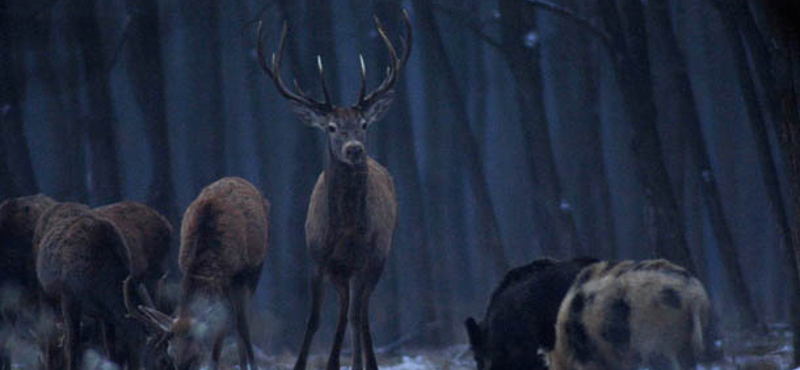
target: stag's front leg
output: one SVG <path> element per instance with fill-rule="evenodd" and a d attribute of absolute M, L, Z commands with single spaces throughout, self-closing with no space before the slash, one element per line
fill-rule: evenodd
<path fill-rule="evenodd" d="M 350 299 L 349 278 L 333 277 L 331 279 L 334 284 L 338 294 L 340 303 L 339 314 L 334 340 L 327 366 L 327 370 L 339 370 L 339 364 L 341 348 L 348 321 L 348 314 Z"/>
<path fill-rule="evenodd" d="M 377 361 L 375 356 L 371 334 L 369 319 L 369 299 L 379 280 L 383 270 L 383 262 L 381 261 L 378 265 L 371 268 L 364 272 L 359 278 L 360 281 L 356 284 L 361 286 L 361 292 L 358 292 L 361 300 L 361 333 L 365 354 L 366 370 L 378 370 Z"/>
<path fill-rule="evenodd" d="M 324 296 L 322 287 L 323 279 L 323 274 L 320 268 L 316 268 L 310 277 L 311 303 L 311 308 L 306 330 L 301 348 L 295 365 L 293 370 L 305 370 L 308 353 L 313 337 L 317 330 L 319 325 L 320 311 Z"/>
<path fill-rule="evenodd" d="M 350 318 L 352 333 L 353 354 L 352 355 L 352 370 L 362 370 L 363 366 L 362 339 L 361 331 L 363 317 L 362 314 L 361 295 L 362 290 L 358 279 L 356 279 L 353 288 L 353 293 L 351 297 Z"/>

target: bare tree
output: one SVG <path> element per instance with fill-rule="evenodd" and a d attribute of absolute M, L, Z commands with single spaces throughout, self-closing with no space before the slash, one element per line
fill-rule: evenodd
<path fill-rule="evenodd" d="M 731 280 L 733 296 L 746 327 L 750 329 L 761 326 L 757 313 L 743 273 L 736 243 L 726 217 L 709 157 L 707 145 L 703 135 L 700 118 L 697 109 L 684 55 L 680 49 L 672 27 L 670 10 L 667 3 L 663 2 L 648 3 L 648 7 L 652 12 L 650 28 L 659 46 L 658 54 L 664 64 L 670 66 L 667 78 L 672 82 L 673 98 L 683 119 L 679 120 L 682 128 L 686 134 L 687 148 L 692 160 L 693 171 L 702 179 L 700 183 L 705 206 L 708 212 L 712 228 L 727 276 Z"/>
<path fill-rule="evenodd" d="M 144 115 L 144 123 L 152 164 L 152 177 L 148 188 L 147 203 L 166 216 L 171 223 L 177 225 L 179 220 L 171 169 L 172 163 L 167 118 L 163 58 L 161 50 L 161 33 L 158 12 L 157 1 L 153 0 L 136 1 L 126 0 L 126 7 L 130 21 L 126 51 L 127 61 L 125 65 L 135 93 L 135 97 Z"/>
<path fill-rule="evenodd" d="M 106 56 L 104 45 L 101 37 L 102 33 L 96 14 L 94 0 L 77 0 L 67 4 L 69 18 L 73 21 L 72 27 L 77 33 L 82 58 L 88 101 L 88 111 L 86 117 L 88 139 L 90 150 L 90 192 L 93 196 L 93 201 L 98 204 L 105 204 L 121 200 L 122 190 L 116 133 L 117 124 L 111 94 L 109 70 L 111 62 Z"/>
<path fill-rule="evenodd" d="M 451 61 L 445 51 L 444 46 L 433 11 L 431 4 L 426 1 L 418 0 L 413 0 L 412 3 L 416 12 L 418 23 L 428 26 L 421 30 L 421 42 L 429 47 L 421 52 L 425 65 L 430 64 L 440 77 L 446 93 L 442 94 L 440 102 L 455 116 L 450 120 L 456 124 L 455 129 L 459 139 L 458 143 L 465 157 L 465 162 L 471 164 L 467 168 L 467 177 L 471 193 L 476 203 L 476 212 L 480 219 L 477 226 L 478 244 L 491 259 L 497 276 L 507 270 L 509 264 L 504 251 L 497 219 L 487 185 L 485 171 L 480 157 L 478 144 L 470 125 L 464 98 L 453 70 Z"/>
<path fill-rule="evenodd" d="M 33 194 L 38 192 L 37 182 L 34 174 L 23 126 L 22 107 L 25 90 L 25 76 L 23 63 L 22 34 L 20 19 L 16 18 L 10 5 L 4 0 L 0 2 L 0 31 L 4 36 L 0 38 L 0 49 L 4 50 L 0 56 L 0 142 L 4 147 L 7 171 L 13 174 L 15 187 L 9 187 L 10 197 L 25 194 Z"/>

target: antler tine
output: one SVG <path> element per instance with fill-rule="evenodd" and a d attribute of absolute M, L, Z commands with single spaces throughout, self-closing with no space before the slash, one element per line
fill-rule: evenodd
<path fill-rule="evenodd" d="M 323 63 L 322 62 L 322 58 L 318 54 L 317 59 L 318 68 L 320 76 L 321 84 L 325 99 L 325 104 L 329 107 L 333 106 L 332 105 L 328 88 L 326 82 Z"/>
<path fill-rule="evenodd" d="M 280 73 L 280 68 L 283 51 L 288 30 L 288 23 L 284 22 L 277 52 L 272 55 L 272 67 L 269 66 L 264 56 L 262 31 L 263 22 L 259 20 L 258 31 L 258 37 L 257 48 L 259 63 L 264 71 L 273 81 L 278 91 L 284 98 L 308 107 L 323 111 L 329 109 L 328 105 L 316 101 L 304 95 L 301 90 L 299 95 L 292 92 L 285 86 Z"/>
<path fill-rule="evenodd" d="M 379 86 L 375 90 L 365 97 L 362 95 L 359 99 L 358 105 L 363 107 L 367 106 L 380 96 L 384 95 L 393 88 L 397 80 L 397 76 L 404 66 L 410 55 L 412 36 L 412 29 L 410 19 L 407 12 L 403 9 L 403 21 L 407 29 L 407 34 L 405 38 L 402 38 L 402 43 L 404 47 L 403 54 L 399 59 L 397 52 L 387 35 L 379 19 L 375 17 L 376 28 L 386 47 L 390 55 L 391 62 L 387 69 L 387 74 L 385 78 Z"/>
<path fill-rule="evenodd" d="M 413 39 L 412 28 L 412 24 L 408 13 L 406 9 L 403 9 L 403 22 L 406 27 L 406 32 L 405 36 L 401 40 L 403 44 L 404 55 L 401 59 L 402 64 L 398 68 L 398 70 L 404 67 L 409 58 L 412 47 Z"/>
<path fill-rule="evenodd" d="M 146 325 L 155 326 L 157 327 L 157 325 L 145 315 L 140 312 L 137 308 L 132 306 L 131 288 L 132 278 L 133 277 L 129 276 L 123 281 L 123 292 L 124 304 L 127 311 L 128 316 L 137 320 L 141 322 Z M 145 302 L 145 304 L 153 304 L 151 303 Z"/>
<path fill-rule="evenodd" d="M 359 91 L 358 102 L 362 102 L 364 99 L 366 92 L 366 68 L 363 56 L 363 54 L 359 54 L 359 58 L 361 71 L 361 83 Z"/>

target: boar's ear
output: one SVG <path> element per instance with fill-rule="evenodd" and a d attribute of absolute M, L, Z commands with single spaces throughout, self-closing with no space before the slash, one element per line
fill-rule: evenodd
<path fill-rule="evenodd" d="M 465 324 L 470 343 L 474 351 L 475 350 L 481 348 L 483 341 L 481 337 L 481 331 L 475 319 L 470 316 L 465 322 Z"/>

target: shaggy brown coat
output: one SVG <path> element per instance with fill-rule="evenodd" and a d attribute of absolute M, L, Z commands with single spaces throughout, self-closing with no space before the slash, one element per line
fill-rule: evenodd
<path fill-rule="evenodd" d="M 710 304 L 705 290 L 699 281 L 685 270 L 664 260 L 645 261 L 601 262 L 585 268 L 578 276 L 561 305 L 556 326 L 556 346 L 550 357 L 553 370 L 625 370 L 646 367 L 656 370 L 667 369 L 693 369 L 698 361 L 705 361 L 713 351 Z"/>
<path fill-rule="evenodd" d="M 239 337 L 240 366 L 243 370 L 256 365 L 249 330 L 249 307 L 251 298 L 256 288 L 268 247 L 268 224 L 269 204 L 252 184 L 241 178 L 227 177 L 207 186 L 185 212 L 182 224 L 179 265 L 182 272 L 181 293 L 175 319 L 151 308 L 140 307 L 153 325 L 157 326 L 169 336 L 169 352 L 173 362 L 178 369 L 195 369 L 208 364 L 213 368 L 218 364 L 223 339 L 233 325 Z"/>
<path fill-rule="evenodd" d="M 56 203 L 52 198 L 42 195 L 35 195 L 4 200 L 0 205 L 0 299 L 3 303 L 3 308 L 0 314 L 0 369 L 10 369 L 11 363 L 10 353 L 6 351 L 8 335 L 12 333 L 6 328 L 31 325 L 36 318 L 38 303 L 39 289 L 35 271 L 35 254 L 32 240 L 36 223 L 43 212 Z"/>
<path fill-rule="evenodd" d="M 93 210 L 99 215 L 113 222 L 121 232 L 130 253 L 130 270 L 133 283 L 143 283 L 149 293 L 155 293 L 156 302 L 161 302 L 158 286 L 159 280 L 167 271 L 167 260 L 173 233 L 173 229 L 168 220 L 155 210 L 142 203 L 128 201 L 124 201 L 97 208 Z M 157 304 L 158 309 L 164 309 L 161 305 Z"/>
<path fill-rule="evenodd" d="M 104 333 L 117 338 L 117 344 L 125 351 L 115 352 L 106 345 L 106 353 L 117 363 L 128 364 L 129 368 L 138 368 L 139 352 L 144 336 L 143 327 L 125 316 L 126 312 L 122 288 L 123 282 L 129 275 L 129 254 L 122 236 L 114 224 L 81 207 L 67 205 L 52 213 L 40 242 L 37 260 L 37 277 L 42 288 L 50 303 L 60 304 L 65 329 L 64 356 L 65 369 L 78 369 L 81 360 L 80 345 L 80 333 L 81 321 L 84 315 L 93 317 L 99 321 Z M 116 358 L 118 353 L 124 353 L 126 358 Z M 59 214 L 68 216 L 58 218 Z"/>

